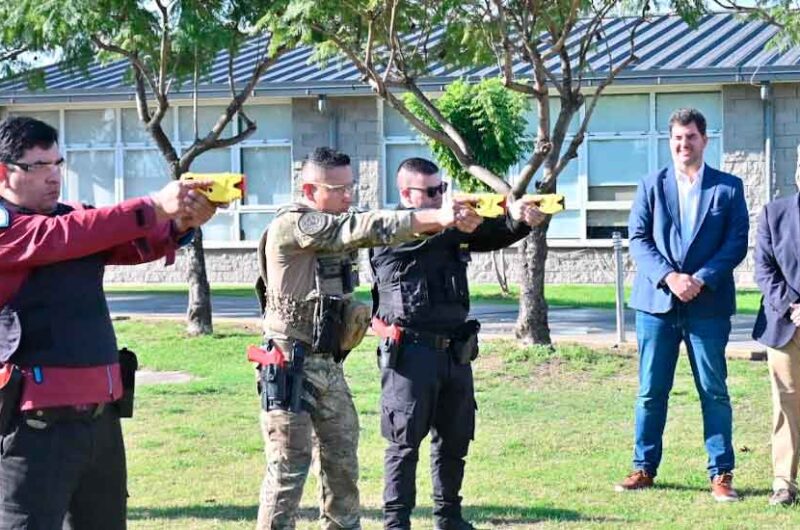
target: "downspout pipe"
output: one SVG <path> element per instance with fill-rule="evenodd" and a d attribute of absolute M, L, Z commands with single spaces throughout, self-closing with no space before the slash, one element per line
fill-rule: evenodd
<path fill-rule="evenodd" d="M 774 122 L 774 107 L 773 88 L 769 81 L 763 81 L 760 86 L 760 94 L 763 105 L 763 116 L 764 158 L 763 175 L 765 186 L 764 204 L 770 202 L 774 197 L 775 182 L 773 169 L 774 165 L 774 156 L 773 152 L 775 131 Z"/>

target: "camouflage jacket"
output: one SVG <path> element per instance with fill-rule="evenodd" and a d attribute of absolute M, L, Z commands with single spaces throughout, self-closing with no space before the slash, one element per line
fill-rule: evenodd
<path fill-rule="evenodd" d="M 296 203 L 280 209 L 268 230 L 264 250 L 267 277 L 265 313 L 263 327 L 266 336 L 282 336 L 308 342 L 312 341 L 313 310 L 319 291 L 316 272 L 319 260 L 339 257 L 344 261 L 350 258 L 351 253 L 359 248 L 390 245 L 415 239 L 419 236 L 411 231 L 411 211 L 391 211 L 383 210 L 337 214 L 321 212 L 303 204 Z M 343 294 L 341 283 L 322 286 L 323 294 Z"/>

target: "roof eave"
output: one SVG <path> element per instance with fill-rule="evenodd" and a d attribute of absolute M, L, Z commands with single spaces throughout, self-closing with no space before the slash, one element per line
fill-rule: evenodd
<path fill-rule="evenodd" d="M 727 84 L 773 82 L 800 82 L 800 66 L 770 66 L 758 68 L 754 67 L 722 69 L 718 68 L 669 70 L 626 71 L 619 74 L 612 85 L 639 86 L 647 87 L 652 86 L 698 84 Z M 102 89 L 84 89 L 50 90 L 38 92 L 22 91 L 16 92 L 0 92 L 0 104 L 7 105 L 37 103 L 75 103 L 115 101 L 133 101 L 135 96 L 131 86 Z M 309 97 L 321 94 L 340 96 L 372 95 L 372 91 L 368 85 L 351 80 L 320 82 L 311 81 L 303 82 L 271 83 L 258 85 L 253 95 L 259 97 Z M 441 91 L 458 77 L 435 77 L 420 79 L 418 84 L 424 91 Z M 198 95 L 204 98 L 229 98 L 231 89 L 224 85 L 206 85 L 198 88 Z M 599 72 L 584 77 L 586 87 L 596 86 L 605 79 L 605 72 Z M 171 94 L 172 100 L 191 99 L 193 91 L 176 91 Z M 464 76 L 468 82 L 477 82 L 482 78 L 477 76 Z"/>

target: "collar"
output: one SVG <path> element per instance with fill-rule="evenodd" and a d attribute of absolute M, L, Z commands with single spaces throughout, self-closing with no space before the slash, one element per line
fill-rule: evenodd
<path fill-rule="evenodd" d="M 44 215 L 52 217 L 72 211 L 73 208 L 63 203 L 57 203 L 56 208 L 51 212 L 43 214 L 25 207 L 19 206 L 1 197 L 0 198 L 0 207 L 2 207 L 9 212 L 14 214 L 29 215 Z"/>
<path fill-rule="evenodd" d="M 690 183 L 689 176 L 684 173 L 675 167 L 675 174 L 676 180 L 680 183 L 694 186 L 695 184 L 699 186 L 702 182 L 705 170 L 705 163 L 703 162 L 700 167 L 695 178 L 694 183 Z"/>

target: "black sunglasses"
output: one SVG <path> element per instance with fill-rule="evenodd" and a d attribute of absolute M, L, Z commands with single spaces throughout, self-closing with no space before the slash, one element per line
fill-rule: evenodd
<path fill-rule="evenodd" d="M 426 193 L 429 198 L 434 198 L 438 194 L 444 194 L 448 189 L 448 182 L 442 182 L 436 186 L 431 186 L 423 188 L 419 187 L 408 187 L 405 189 L 421 191 L 427 192 Z"/>

